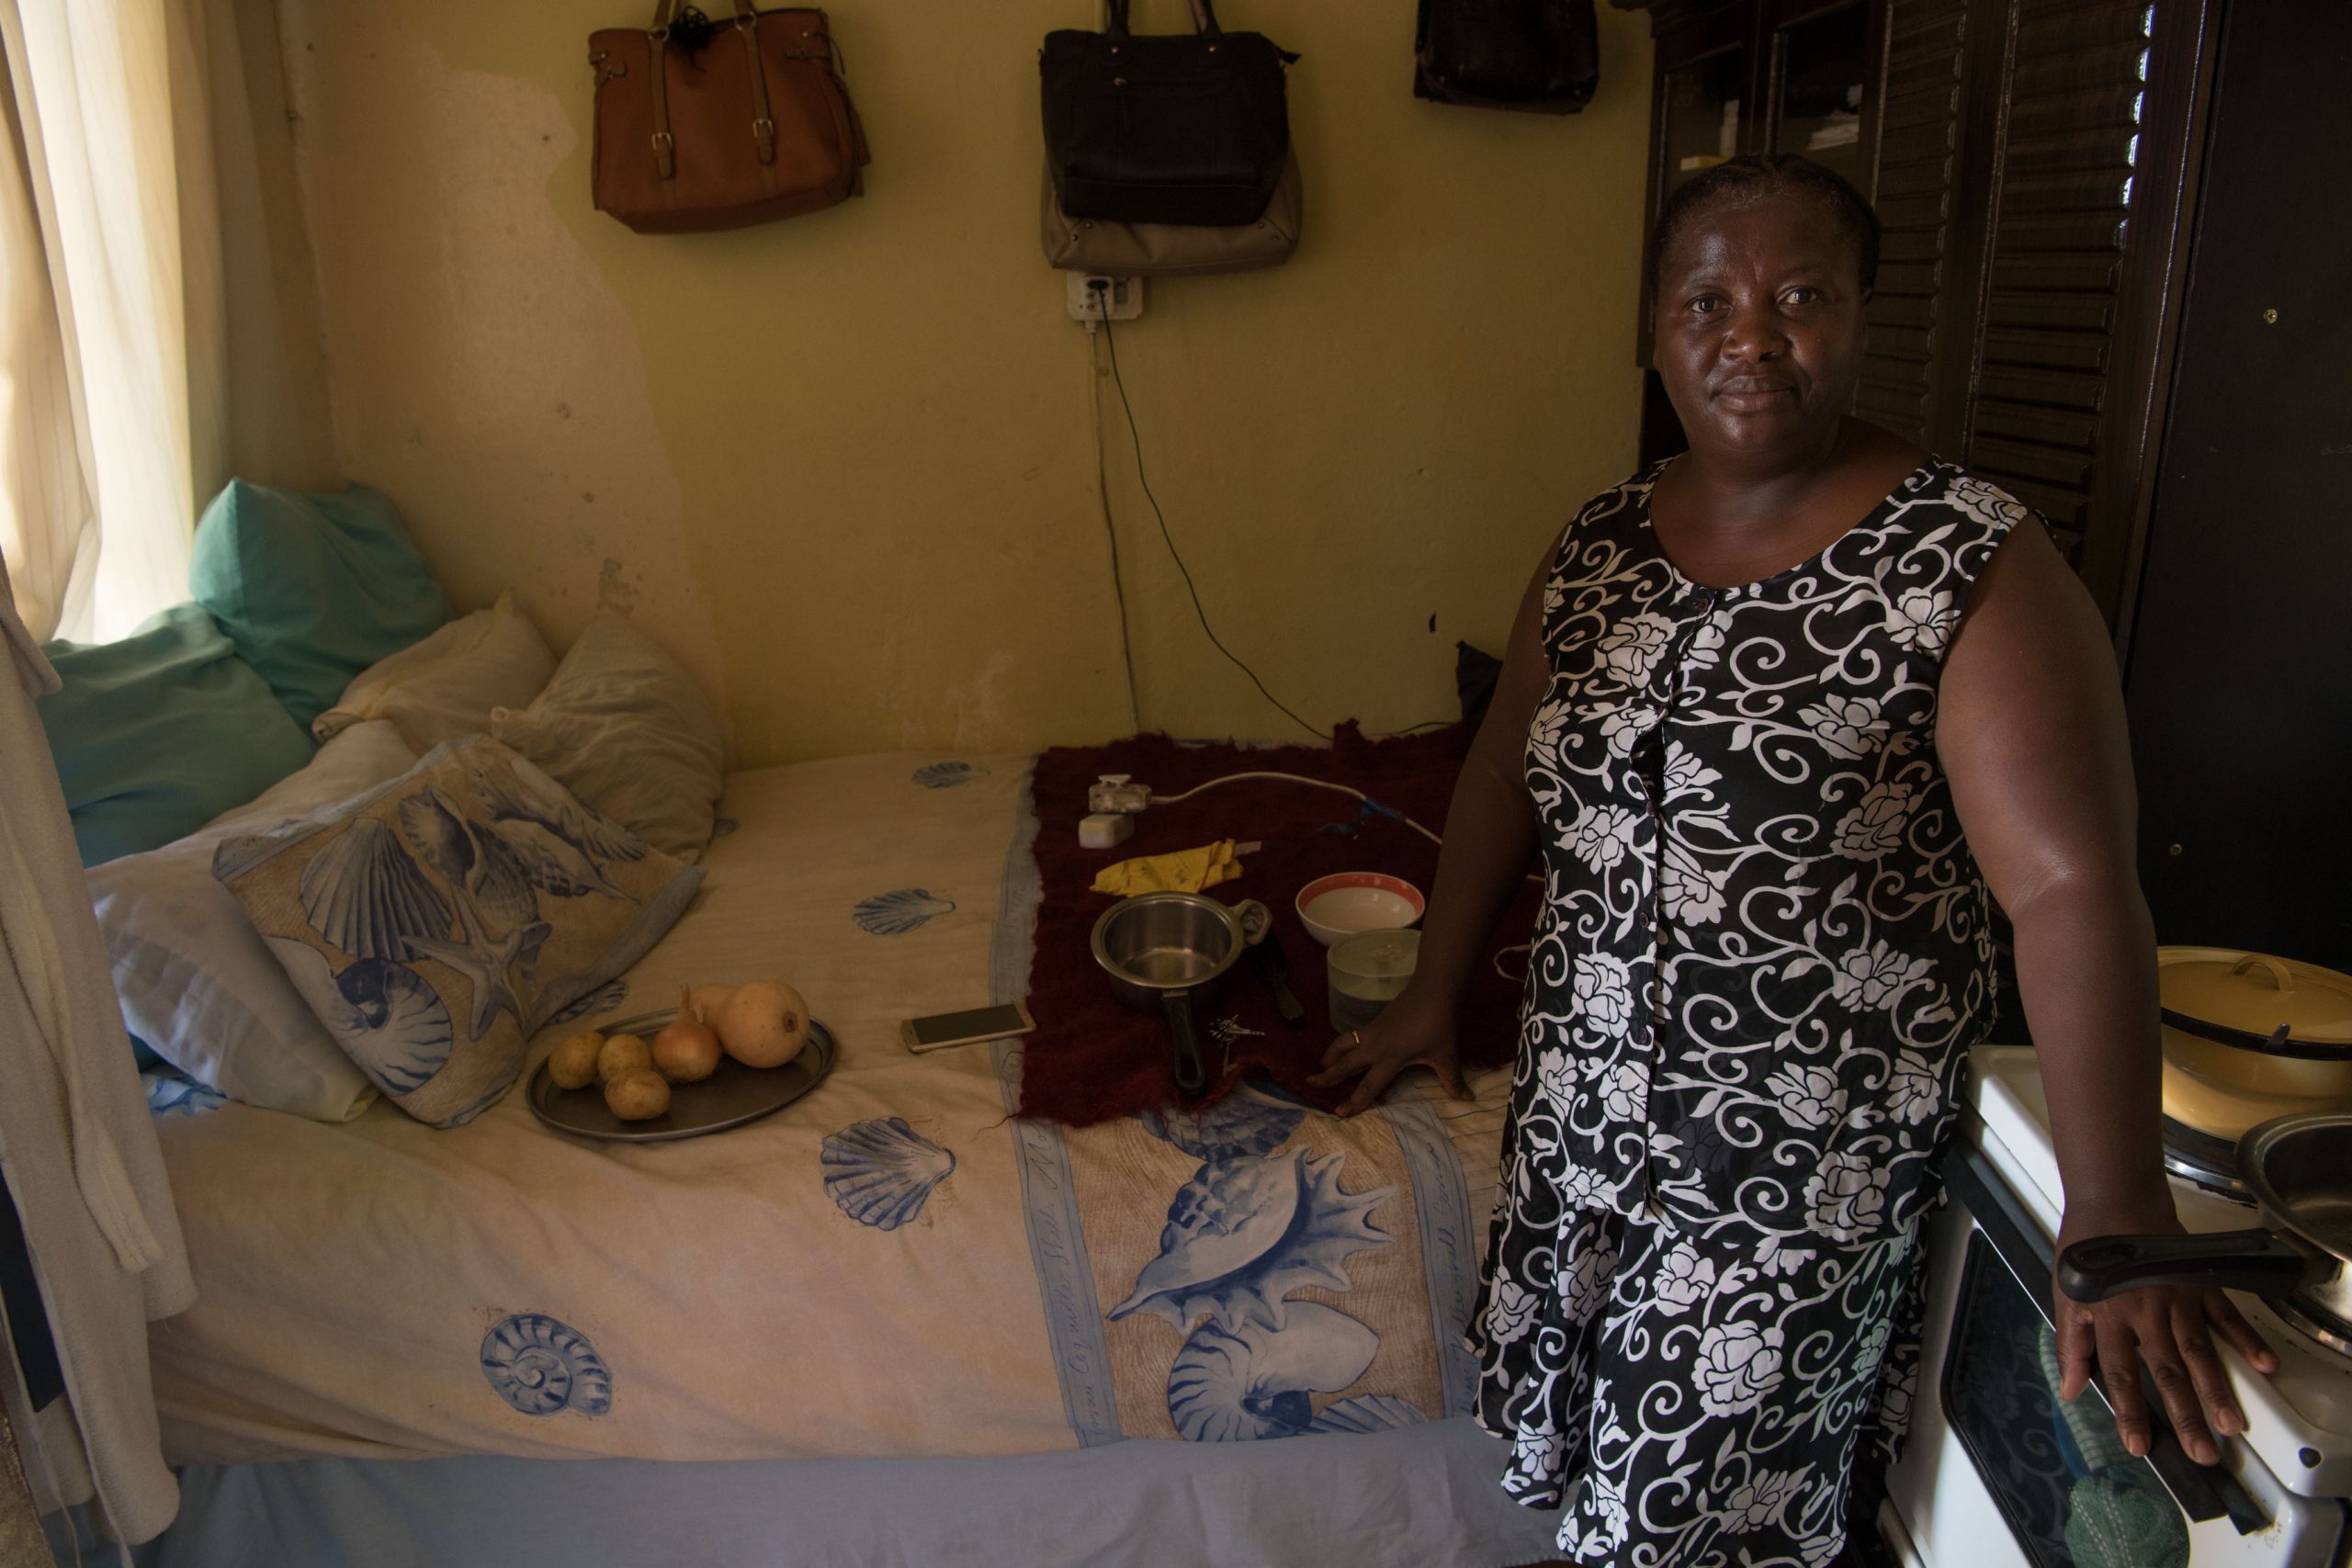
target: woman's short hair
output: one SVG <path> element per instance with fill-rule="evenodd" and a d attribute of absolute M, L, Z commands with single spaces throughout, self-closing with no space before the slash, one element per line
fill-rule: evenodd
<path fill-rule="evenodd" d="M 1860 284 L 1866 292 L 1874 285 L 1881 234 L 1879 220 L 1870 205 L 1849 182 L 1821 164 L 1797 154 L 1747 154 L 1714 165 L 1678 186 L 1665 200 L 1651 233 L 1645 258 L 1645 275 L 1656 287 L 1666 254 L 1681 231 L 1704 209 L 1720 202 L 1748 203 L 1783 194 L 1811 196 L 1824 204 L 1855 253 Z"/>

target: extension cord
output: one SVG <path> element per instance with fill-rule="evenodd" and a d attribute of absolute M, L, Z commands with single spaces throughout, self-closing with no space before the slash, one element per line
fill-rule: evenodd
<path fill-rule="evenodd" d="M 1142 812 L 1148 804 L 1151 793 L 1148 785 L 1134 784 L 1130 774 L 1110 773 L 1098 776 L 1098 781 L 1089 787 L 1088 807 L 1091 813 L 1133 815 Z"/>
<path fill-rule="evenodd" d="M 1297 774 L 1272 771 L 1250 771 L 1208 780 L 1179 794 L 1156 797 L 1160 804 L 1176 804 L 1218 785 L 1249 780 L 1279 780 L 1345 795 L 1363 804 L 1368 813 L 1390 817 L 1435 843 L 1442 843 L 1440 835 L 1389 807 L 1383 806 L 1353 787 Z M 1089 787 L 1090 823 L 1103 816 L 1133 817 L 1145 811 L 1156 799 L 1149 785 L 1134 783 L 1131 774 L 1100 774 L 1096 783 Z M 1085 842 L 1085 827 L 1081 824 L 1081 842 Z"/>

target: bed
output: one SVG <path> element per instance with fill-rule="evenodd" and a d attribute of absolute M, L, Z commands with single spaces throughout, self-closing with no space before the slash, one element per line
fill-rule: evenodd
<path fill-rule="evenodd" d="M 1404 1089 L 1379 1113 L 1343 1122 L 1252 1088 L 1202 1118 L 1130 1117 L 1082 1130 L 1017 1120 L 1018 1044 L 910 1055 L 896 1039 L 899 1019 L 1024 995 L 1038 901 L 1027 757 L 919 755 L 857 758 L 732 774 L 699 897 L 647 957 L 534 1043 L 535 1060 L 571 1029 L 673 1004 L 682 985 L 775 975 L 796 983 L 841 1043 L 831 1076 L 805 1100 L 726 1134 L 650 1145 L 596 1142 L 551 1132 L 516 1091 L 461 1127 L 432 1129 L 383 1102 L 341 1125 L 225 1103 L 162 1110 L 158 1126 L 199 1289 L 196 1307 L 153 1326 L 152 1361 L 168 1460 L 184 1469 L 181 1520 L 140 1554 L 144 1562 L 1307 1562 L 1494 1565 L 1545 1559 L 1555 1520 L 1501 1497 L 1502 1450 L 1466 1417 L 1473 1370 L 1460 1343 L 1494 1184 L 1506 1072 L 1481 1075 L 1468 1105 Z"/>

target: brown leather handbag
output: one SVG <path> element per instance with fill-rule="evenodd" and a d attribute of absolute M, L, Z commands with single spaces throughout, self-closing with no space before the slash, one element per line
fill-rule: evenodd
<path fill-rule="evenodd" d="M 593 177 L 594 204 L 639 232 L 661 233 L 725 230 L 782 219 L 835 205 L 862 191 L 861 167 L 870 161 L 861 126 L 839 73 L 823 11 L 812 8 L 756 11 L 749 0 L 736 0 L 732 21 L 711 22 L 678 0 L 659 0 L 650 29 L 606 28 L 592 33 L 590 62 L 596 74 Z"/>

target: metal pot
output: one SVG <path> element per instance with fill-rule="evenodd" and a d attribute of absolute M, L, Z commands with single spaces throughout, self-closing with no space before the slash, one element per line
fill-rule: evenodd
<path fill-rule="evenodd" d="M 2352 1109 L 2352 977 L 2323 967 L 2237 950 L 2172 946 L 2158 949 L 2165 1112 L 2177 1122 L 2211 1136 L 2235 1140 L 2256 1126 L 2283 1115 Z"/>
<path fill-rule="evenodd" d="M 2059 1258 L 2058 1282 L 2067 1295 L 2091 1303 L 2142 1285 L 2176 1284 L 2244 1291 L 2279 1300 L 2332 1342 L 2352 1349 L 2352 1113 L 2315 1113 L 2279 1118 L 2249 1131 L 2236 1146 L 2238 1170 L 2258 1203 L 2261 1227 L 2199 1235 L 2106 1236 L 2074 1244 Z"/>
<path fill-rule="evenodd" d="M 1165 1013 L 1173 1043 L 1175 1087 L 1187 1098 L 1195 1098 L 1206 1088 L 1206 1074 L 1193 1018 L 1193 1004 L 1212 1000 L 1238 960 L 1245 946 L 1240 922 L 1225 904 L 1192 893 L 1152 893 L 1127 898 L 1105 912 L 1096 923 L 1090 941 L 1092 954 L 1120 1001 L 1133 1010 Z"/>

